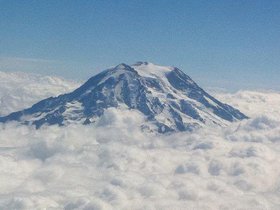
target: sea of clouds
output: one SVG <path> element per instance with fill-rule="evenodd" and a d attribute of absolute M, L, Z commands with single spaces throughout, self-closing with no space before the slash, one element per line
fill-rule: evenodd
<path fill-rule="evenodd" d="M 21 72 L 17 72 L 9 73 L 0 71 L 0 116 L 8 114 L 14 111 L 23 110 L 21 109 L 26 108 L 41 100 L 47 98 L 47 97 L 56 96 L 60 94 L 66 93 L 78 87 L 79 83 L 77 82 L 67 80 L 58 77 L 44 76 L 33 74 Z"/>
<path fill-rule="evenodd" d="M 235 123 L 228 127 L 219 129 L 210 127 L 201 129 L 191 133 L 179 133 L 166 136 L 142 133 L 138 128 L 144 119 L 138 112 L 112 109 L 108 109 L 96 126 L 71 125 L 67 127 L 50 126 L 37 130 L 32 127 L 24 126 L 13 123 L 0 125 L 0 209 L 63 209 L 70 210 L 74 209 L 95 210 L 107 209 L 142 210 L 182 210 L 205 209 L 209 210 L 254 209 L 276 210 L 280 208 L 280 93 L 276 92 L 254 91 L 240 91 L 236 93 L 212 92 L 215 97 L 236 107 L 248 115 L 251 119 Z M 26 107 L 46 96 L 54 95 L 71 90 L 79 84 L 49 77 L 50 81 L 43 79 L 45 86 L 41 88 L 41 82 L 27 75 L 19 84 L 28 84 L 27 92 L 21 91 L 19 95 L 15 78 L 12 84 L 0 82 L 0 107 L 1 113 L 5 113 Z M 29 99 L 25 100 L 25 92 Z"/>

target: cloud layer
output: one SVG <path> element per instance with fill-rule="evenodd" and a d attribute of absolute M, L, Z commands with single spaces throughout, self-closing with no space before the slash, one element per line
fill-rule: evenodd
<path fill-rule="evenodd" d="M 21 72 L 12 73 L 2 72 L 0 70 L 0 116 L 8 114 L 11 112 L 20 110 L 26 108 L 43 99 L 52 96 L 54 96 L 71 91 L 79 85 L 77 82 L 69 81 L 61 78 L 48 76 L 43 76 L 34 74 L 30 74 Z"/>
<path fill-rule="evenodd" d="M 52 126 L 38 130 L 28 127 L 9 124 L 1 126 L 0 137 L 0 166 L 1 182 L 0 207 L 11 209 L 49 208 L 58 209 L 62 208 L 71 209 L 183 209 L 187 206 L 191 209 L 230 209 L 235 206 L 239 209 L 280 209 L 279 195 L 280 133 L 279 122 L 265 117 L 256 118 L 228 128 L 223 130 L 203 129 L 194 133 L 181 133 L 168 136 L 153 136 L 144 134 L 137 129 L 135 118 L 141 121 L 141 117 L 136 114 L 120 113 L 116 110 L 108 110 L 110 118 L 113 122 L 103 124 L 107 121 L 102 118 L 102 127 L 84 126 L 71 126 L 64 128 Z M 131 116 L 123 118 L 119 116 Z"/>
<path fill-rule="evenodd" d="M 21 126 L 12 123 L 0 126 L 0 209 L 117 209 L 214 209 L 272 209 L 280 209 L 280 181 L 280 114 L 277 110 L 280 104 L 280 97 L 278 93 L 273 92 L 253 92 L 244 91 L 234 94 L 217 94 L 220 99 L 238 107 L 253 118 L 249 120 L 233 124 L 225 129 L 205 128 L 192 133 L 179 133 L 166 136 L 146 134 L 139 130 L 138 126 L 144 120 L 140 113 L 109 109 L 95 126 L 74 125 L 66 127 L 48 126 L 36 131 L 33 127 Z"/>

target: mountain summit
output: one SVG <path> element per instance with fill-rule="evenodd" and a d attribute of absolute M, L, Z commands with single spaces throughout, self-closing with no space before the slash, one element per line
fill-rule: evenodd
<path fill-rule="evenodd" d="M 93 123 L 103 114 L 105 110 L 112 107 L 116 108 L 137 110 L 145 116 L 146 124 L 142 127 L 149 128 L 154 127 L 158 132 L 162 133 L 174 131 L 188 131 L 206 124 L 214 124 L 223 126 L 235 121 L 247 118 L 244 114 L 230 106 L 219 101 L 210 95 L 197 85 L 192 79 L 179 69 L 175 67 L 158 66 L 147 62 L 138 62 L 133 65 L 128 65 L 123 63 L 102 72 L 91 78 L 85 83 L 77 89 L 70 93 L 45 99 L 22 111 L 12 113 L 4 117 L 0 117 L 0 122 L 18 121 L 24 124 L 30 124 L 34 125 L 38 128 L 45 124 L 54 125 L 54 124 L 65 125 L 72 123 L 82 123 L 86 124 Z"/>

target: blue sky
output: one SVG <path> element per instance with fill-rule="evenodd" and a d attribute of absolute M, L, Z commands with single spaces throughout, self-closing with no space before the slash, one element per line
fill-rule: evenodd
<path fill-rule="evenodd" d="M 280 89 L 280 1 L 258 0 L 209 1 L 167 0 L 81 0 L 77 1 L 67 0 L 0 0 L 0 71 L 23 71 L 62 76 L 67 78 L 83 80 L 108 67 L 124 62 L 130 64 L 140 61 L 148 61 L 159 64 L 176 66 L 180 68 L 203 86 L 221 87 L 234 90 L 243 88 L 272 89 Z"/>

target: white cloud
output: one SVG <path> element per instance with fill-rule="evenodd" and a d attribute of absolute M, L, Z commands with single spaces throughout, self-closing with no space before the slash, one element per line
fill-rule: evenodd
<path fill-rule="evenodd" d="M 280 182 L 279 176 L 280 170 L 279 140 L 275 140 L 280 133 L 280 123 L 269 119 L 262 121 L 266 125 L 264 129 L 254 126 L 255 119 L 249 120 L 238 125 L 233 125 L 225 130 L 219 130 L 203 129 L 194 133 L 180 133 L 167 136 L 147 135 L 138 130 L 136 126 L 127 129 L 127 125 L 119 118 L 119 122 L 104 124 L 100 127 L 76 125 L 62 128 L 53 126 L 37 130 L 26 126 L 8 125 L 2 126 L 0 133 L 0 172 L 1 176 L 0 189 L 0 206 L 19 209 L 41 208 L 90 209 L 152 209 L 168 209 L 172 207 L 180 209 L 187 207 L 201 209 L 231 209 L 232 205 L 237 208 L 270 209 L 278 209 L 280 205 L 278 201 Z M 109 115 L 116 119 L 119 115 L 118 111 L 111 110 Z"/>
<path fill-rule="evenodd" d="M 243 91 L 236 94 L 221 94 L 218 96 L 237 106 L 250 115 L 253 119 L 233 124 L 225 129 L 204 128 L 192 133 L 179 133 L 166 136 L 142 133 L 137 127 L 143 120 L 137 112 L 131 112 L 109 109 L 97 126 L 71 125 L 67 127 L 44 127 L 39 130 L 30 127 L 17 125 L 12 123 L 0 126 L 0 209 L 149 209 L 233 209 L 279 209 L 280 183 L 280 120 L 280 114 L 275 107 L 280 106 L 278 93 L 272 92 L 251 92 Z"/>
<path fill-rule="evenodd" d="M 275 117 L 277 119 L 280 115 L 280 111 L 279 107 L 280 101 L 280 92 L 274 91 L 250 91 L 244 90 L 246 91 L 239 91 L 235 93 L 227 93 L 223 91 L 218 92 L 220 91 L 213 92 L 213 95 L 222 101 L 231 105 L 232 105 L 248 115 L 249 116 L 254 117 L 262 115 L 267 115 L 271 117 Z"/>
<path fill-rule="evenodd" d="M 26 108 L 43 99 L 52 96 L 54 96 L 71 91 L 79 85 L 79 82 L 69 81 L 58 77 L 44 76 L 35 74 L 31 74 L 20 72 L 13 73 L 1 72 L 0 70 L 0 116 L 7 114 L 13 111 L 17 111 Z"/>

